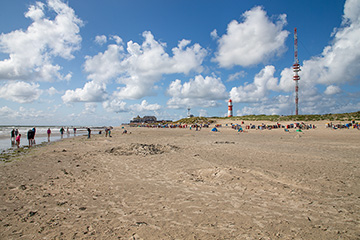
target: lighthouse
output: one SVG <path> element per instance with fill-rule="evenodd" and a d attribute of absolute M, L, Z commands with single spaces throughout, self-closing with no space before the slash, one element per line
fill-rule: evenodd
<path fill-rule="evenodd" d="M 233 100 L 229 99 L 228 104 L 228 117 L 232 117 L 233 116 L 233 112 L 232 108 L 233 104 L 232 106 L 232 101 Z"/>

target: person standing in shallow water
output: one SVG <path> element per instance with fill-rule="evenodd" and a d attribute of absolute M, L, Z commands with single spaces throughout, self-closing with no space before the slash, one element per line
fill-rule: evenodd
<path fill-rule="evenodd" d="M 91 129 L 89 128 L 87 128 L 88 134 L 88 138 L 92 137 L 91 136 Z"/>
<path fill-rule="evenodd" d="M 14 128 L 11 132 L 11 144 L 14 145 L 15 143 L 15 136 L 16 138 L 15 134 L 15 130 Z"/>
<path fill-rule="evenodd" d="M 50 139 L 51 131 L 49 127 L 47 131 L 48 138 L 48 142 L 50 142 Z"/>
<path fill-rule="evenodd" d="M 64 132 L 65 131 L 63 127 L 61 127 L 60 129 L 61 137 L 62 140 Z"/>
<path fill-rule="evenodd" d="M 35 139 L 36 130 L 35 126 L 32 130 L 33 132 L 32 145 L 35 145 L 36 144 Z"/>
<path fill-rule="evenodd" d="M 33 145 L 34 141 L 33 142 L 34 137 L 34 133 L 32 129 L 31 129 L 29 130 L 28 130 L 27 134 L 27 138 L 29 143 L 29 147 L 31 147 Z"/>
<path fill-rule="evenodd" d="M 21 134 L 18 134 L 16 138 L 16 143 L 18 149 L 20 145 L 20 142 Z"/>

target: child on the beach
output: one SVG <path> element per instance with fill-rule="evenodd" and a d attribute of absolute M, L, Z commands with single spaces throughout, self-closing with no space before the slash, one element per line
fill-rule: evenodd
<path fill-rule="evenodd" d="M 19 149 L 20 143 L 21 134 L 19 134 L 16 138 L 16 144 Z"/>

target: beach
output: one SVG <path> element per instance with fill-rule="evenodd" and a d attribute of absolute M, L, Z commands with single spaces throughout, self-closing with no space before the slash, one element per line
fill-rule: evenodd
<path fill-rule="evenodd" d="M 360 239 L 360 150 L 359 139 L 360 131 L 356 129 L 335 129 L 325 128 L 325 122 L 313 122 L 318 128 L 301 131 L 278 129 L 267 130 L 249 129 L 240 133 L 230 127 L 231 120 L 218 120 L 219 132 L 211 132 L 212 126 L 197 131 L 186 128 L 139 128 L 124 126 L 129 132 L 122 135 L 123 127 L 117 127 L 113 129 L 111 138 L 95 133 L 88 140 L 86 136 L 78 136 L 33 149 L 26 154 L 16 156 L 9 162 L 0 162 L 0 239 L 297 239 Z"/>

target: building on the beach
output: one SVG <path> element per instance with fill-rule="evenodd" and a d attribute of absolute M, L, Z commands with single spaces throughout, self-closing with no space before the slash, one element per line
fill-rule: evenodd
<path fill-rule="evenodd" d="M 138 115 L 139 116 L 132 118 L 134 119 L 130 121 L 130 125 L 134 125 L 149 124 L 159 123 L 172 122 L 172 120 L 156 120 L 158 119 L 154 116 L 147 116 L 141 117 Z"/>
<path fill-rule="evenodd" d="M 153 123 L 157 122 L 157 118 L 154 116 L 147 116 L 141 117 L 138 115 L 139 116 L 132 118 L 134 119 L 129 122 L 132 123 Z"/>

